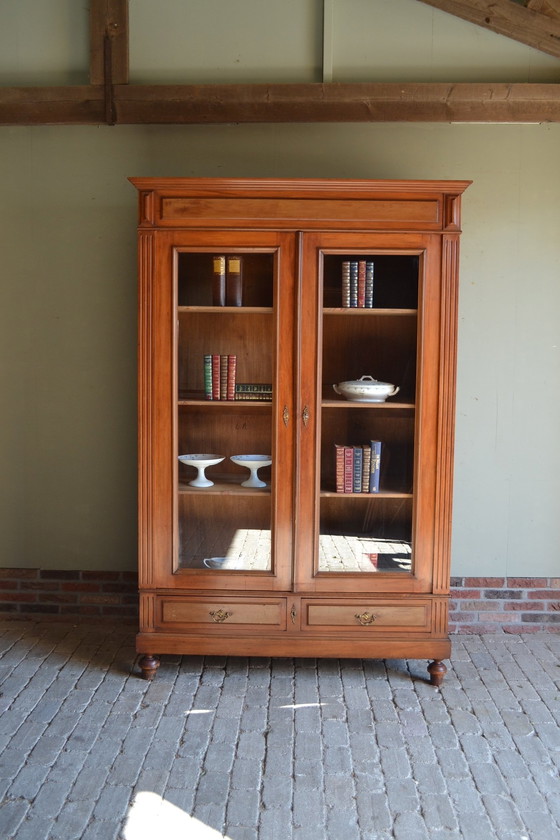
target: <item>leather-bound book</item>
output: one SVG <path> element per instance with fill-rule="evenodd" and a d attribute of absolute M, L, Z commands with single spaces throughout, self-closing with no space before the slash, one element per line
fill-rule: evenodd
<path fill-rule="evenodd" d="M 226 285 L 226 306 L 242 306 L 242 258 L 239 256 L 227 256 L 227 262 Z"/>
<path fill-rule="evenodd" d="M 226 302 L 226 260 L 225 256 L 213 256 L 213 263 L 212 297 L 213 306 L 224 306 Z"/>

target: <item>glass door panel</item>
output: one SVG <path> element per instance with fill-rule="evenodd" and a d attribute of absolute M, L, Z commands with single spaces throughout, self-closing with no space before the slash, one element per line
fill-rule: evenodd
<path fill-rule="evenodd" d="M 277 447 L 273 410 L 277 359 L 277 319 L 275 310 L 277 266 L 277 251 L 181 249 L 177 254 L 177 403 L 176 420 L 177 460 L 177 519 L 178 571 L 223 577 L 225 573 L 271 573 L 274 567 L 272 534 L 275 504 L 275 459 Z"/>
<path fill-rule="evenodd" d="M 318 361 L 321 368 L 321 397 L 319 435 L 320 469 L 319 537 L 316 573 L 350 574 L 414 573 L 413 542 L 415 409 L 418 332 L 419 256 L 415 254 L 338 251 L 319 251 L 319 273 L 323 279 L 322 304 L 319 311 L 321 343 Z"/>

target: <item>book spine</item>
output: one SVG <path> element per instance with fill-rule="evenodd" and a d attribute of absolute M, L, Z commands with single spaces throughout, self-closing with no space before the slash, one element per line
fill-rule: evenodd
<path fill-rule="evenodd" d="M 220 356 L 212 353 L 212 400 L 220 400 Z"/>
<path fill-rule="evenodd" d="M 344 493 L 353 493 L 353 447 L 344 447 Z"/>
<path fill-rule="evenodd" d="M 213 306 L 224 306 L 226 301 L 226 260 L 225 256 L 213 256 L 213 271 L 212 294 Z"/>
<path fill-rule="evenodd" d="M 373 300 L 374 278 L 374 261 L 366 261 L 366 275 L 365 298 L 365 308 L 373 308 Z"/>
<path fill-rule="evenodd" d="M 356 308 L 358 304 L 358 262 L 353 260 L 354 261 L 350 261 L 350 307 Z"/>
<path fill-rule="evenodd" d="M 366 260 L 360 260 L 358 264 L 358 279 L 357 302 L 357 306 L 360 308 L 365 308 L 366 292 Z"/>
<path fill-rule="evenodd" d="M 369 493 L 369 484 L 371 465 L 371 445 L 364 445 L 362 448 L 363 454 L 362 477 L 362 487 L 361 489 L 363 493 Z"/>
<path fill-rule="evenodd" d="M 335 444 L 335 488 L 337 493 L 344 493 L 344 445 Z"/>
<path fill-rule="evenodd" d="M 227 400 L 227 390 L 228 368 L 228 355 L 222 354 L 220 357 L 220 400 Z"/>
<path fill-rule="evenodd" d="M 266 383 L 235 383 L 235 400 L 253 400 L 271 402 L 272 400 L 272 384 Z"/>
<path fill-rule="evenodd" d="M 341 304 L 343 308 L 350 308 L 350 261 L 345 259 L 342 263 L 341 283 L 342 287 L 342 297 Z"/>
<path fill-rule="evenodd" d="M 353 493 L 360 493 L 362 488 L 362 475 L 363 451 L 361 446 L 355 446 L 353 449 Z"/>
<path fill-rule="evenodd" d="M 381 462 L 381 441 L 372 440 L 370 443 L 371 447 L 371 459 L 370 474 L 369 493 L 379 493 L 380 464 Z"/>
<path fill-rule="evenodd" d="M 226 287 L 226 306 L 242 306 L 242 258 L 239 256 L 227 256 Z"/>
<path fill-rule="evenodd" d="M 240 401 L 251 401 L 272 402 L 272 392 L 257 392 L 253 393 L 247 392 L 236 392 L 234 399 Z"/>
<path fill-rule="evenodd" d="M 251 392 L 268 393 L 272 393 L 272 384 L 266 383 L 236 383 L 236 392 Z"/>
<path fill-rule="evenodd" d="M 235 390 L 236 370 L 237 356 L 230 354 L 227 358 L 227 400 L 235 400 Z"/>
<path fill-rule="evenodd" d="M 204 354 L 204 385 L 205 397 L 208 401 L 213 399 L 212 388 L 212 354 Z"/>

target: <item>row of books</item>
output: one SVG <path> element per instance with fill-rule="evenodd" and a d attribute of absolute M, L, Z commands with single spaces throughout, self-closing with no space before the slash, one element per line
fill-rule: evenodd
<path fill-rule="evenodd" d="M 204 386 L 205 396 L 207 400 L 235 400 L 235 394 L 237 359 L 237 355 L 227 354 L 204 354 Z"/>
<path fill-rule="evenodd" d="M 373 308 L 374 272 L 374 264 L 372 260 L 360 259 L 362 260 L 344 260 L 342 263 L 342 307 L 347 308 Z"/>
<path fill-rule="evenodd" d="M 242 306 L 242 257 L 237 255 L 217 255 L 213 257 L 213 271 L 212 298 L 214 306 Z"/>
<path fill-rule="evenodd" d="M 336 493 L 379 493 L 379 485 L 381 458 L 381 441 L 371 440 L 368 444 L 348 446 L 335 444 L 336 470 Z"/>
<path fill-rule="evenodd" d="M 233 354 L 204 354 L 204 390 L 206 399 L 215 401 L 226 400 L 233 400 L 272 401 L 272 383 L 237 383 L 236 379 L 237 367 L 237 356 Z"/>

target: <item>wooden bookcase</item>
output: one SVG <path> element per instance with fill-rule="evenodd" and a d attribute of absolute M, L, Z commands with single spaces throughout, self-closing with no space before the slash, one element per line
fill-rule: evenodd
<path fill-rule="evenodd" d="M 139 195 L 139 555 L 140 623 L 137 644 L 143 676 L 154 677 L 161 654 L 391 658 L 427 658 L 431 683 L 441 684 L 450 647 L 447 626 L 452 485 L 460 201 L 468 181 L 406 181 L 132 178 Z M 371 440 L 382 441 L 379 492 L 337 492 L 335 445 L 367 448 Z M 236 356 L 236 384 L 272 385 L 272 399 L 207 399 L 204 364 L 206 356 Z M 331 386 L 368 375 L 399 386 L 399 393 L 382 403 L 354 402 L 337 395 Z M 241 306 L 216 305 L 214 257 L 240 257 L 242 269 Z M 349 264 L 373 262 L 374 284 L 372 306 L 345 307 L 341 280 Z M 245 487 L 250 471 L 230 460 L 239 455 L 268 455 L 272 463 L 257 472 L 265 487 Z M 178 458 L 191 455 L 217 455 L 224 460 L 205 469 L 209 487 L 192 486 L 198 471 Z"/>

